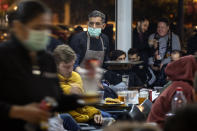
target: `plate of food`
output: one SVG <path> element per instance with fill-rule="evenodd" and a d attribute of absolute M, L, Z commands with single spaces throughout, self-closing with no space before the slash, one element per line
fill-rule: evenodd
<path fill-rule="evenodd" d="M 106 98 L 104 104 L 106 106 L 125 106 L 125 103 L 116 98 L 117 99 L 110 98 Z"/>

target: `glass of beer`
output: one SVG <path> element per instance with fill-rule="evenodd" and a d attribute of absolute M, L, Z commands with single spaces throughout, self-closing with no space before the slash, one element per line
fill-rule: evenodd
<path fill-rule="evenodd" d="M 147 91 L 140 91 L 139 94 L 138 98 L 139 102 L 139 104 L 142 104 L 144 100 L 148 99 L 148 95 L 149 95 Z"/>
<path fill-rule="evenodd" d="M 127 95 L 126 91 L 118 91 L 117 94 L 118 94 L 118 98 L 120 101 L 125 102 L 126 97 Z"/>

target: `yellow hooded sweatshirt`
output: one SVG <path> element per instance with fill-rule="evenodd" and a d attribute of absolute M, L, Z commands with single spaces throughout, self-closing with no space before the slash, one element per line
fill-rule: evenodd
<path fill-rule="evenodd" d="M 69 114 L 78 122 L 87 122 L 95 117 L 94 116 L 94 115 L 99 114 L 101 114 L 99 110 L 94 107 L 90 106 L 85 106 L 81 108 L 77 108 L 76 110 L 69 111 Z M 60 81 L 60 85 L 65 95 L 66 94 L 70 94 L 70 89 L 73 87 L 70 85 L 77 85 L 82 91 L 82 92 L 84 91 L 82 86 L 83 86 L 81 77 L 80 76 L 77 72 L 72 71 L 72 73 L 71 77 L 67 78 L 66 78 L 60 74 L 58 74 L 58 77 Z"/>

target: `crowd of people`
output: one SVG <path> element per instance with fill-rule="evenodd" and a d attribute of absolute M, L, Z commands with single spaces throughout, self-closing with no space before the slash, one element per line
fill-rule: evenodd
<path fill-rule="evenodd" d="M 72 35 L 66 36 L 65 31 L 68 31 L 68 27 L 61 25 L 56 26 L 52 25 L 52 17 L 50 9 L 40 1 L 35 0 L 19 1 L 17 10 L 9 13 L 8 17 L 11 36 L 9 40 L 0 44 L 0 81 L 1 85 L 0 100 L 0 121 L 2 124 L 1 129 L 6 130 L 27 131 L 32 129 L 35 131 L 43 129 L 40 123 L 48 121 L 48 119 L 53 117 L 53 111 L 57 119 L 61 119 L 63 123 L 59 123 L 63 130 L 69 130 L 76 131 L 81 130 L 79 123 L 87 123 L 97 126 L 108 125 L 112 123 L 118 118 L 117 114 L 114 116 L 93 106 L 89 106 L 80 104 L 79 100 L 85 93 L 82 79 L 79 73 L 84 71 L 86 61 L 93 59 L 100 62 L 104 71 L 101 80 L 98 84 L 100 90 L 104 91 L 104 97 L 117 98 L 117 92 L 124 90 L 139 90 L 143 88 L 152 89 L 156 86 L 162 87 L 163 91 L 156 100 L 153 105 L 147 119 L 147 123 L 142 123 L 118 122 L 111 126 L 104 129 L 106 131 L 113 129 L 119 131 L 127 130 L 150 131 L 158 131 L 162 129 L 169 131 L 193 129 L 196 125 L 187 123 L 191 120 L 194 122 L 195 118 L 191 118 L 192 115 L 196 116 L 196 106 L 191 106 L 176 112 L 178 114 L 166 120 L 166 115 L 171 109 L 171 101 L 176 91 L 176 87 L 182 87 L 183 91 L 188 103 L 195 103 L 197 93 L 194 80 L 197 69 L 197 62 L 195 55 L 197 51 L 193 38 L 189 43 L 189 47 L 187 56 L 181 52 L 181 44 L 178 36 L 170 30 L 170 24 L 167 18 L 159 18 L 157 24 L 157 29 L 154 34 L 149 34 L 148 30 L 150 22 L 148 18 L 143 17 L 137 21 L 136 27 L 133 31 L 132 48 L 125 52 L 121 50 L 116 50 L 112 47 L 114 42 L 104 30 L 106 26 L 106 16 L 102 12 L 95 10 L 88 15 L 88 30 L 84 32 L 82 27 L 77 27 Z M 131 64 L 127 67 L 112 69 L 105 62 L 107 61 L 114 61 L 118 62 L 127 61 L 131 63 L 140 62 L 137 64 Z M 123 82 L 123 75 L 128 75 L 128 83 Z M 182 113 L 187 113 L 191 116 L 186 115 Z M 151 123 L 156 123 L 158 127 Z M 46 106 L 42 106 L 43 102 Z M 48 101 L 53 103 L 47 103 Z"/>

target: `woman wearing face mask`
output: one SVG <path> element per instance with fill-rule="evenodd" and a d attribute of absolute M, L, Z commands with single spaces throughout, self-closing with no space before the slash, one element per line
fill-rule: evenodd
<path fill-rule="evenodd" d="M 58 80 L 56 74 L 56 65 L 51 55 L 45 52 L 45 48 L 49 42 L 49 38 L 48 35 L 50 32 L 49 28 L 51 24 L 51 14 L 49 9 L 43 4 L 38 1 L 32 0 L 19 2 L 17 12 L 13 12 L 10 18 L 11 29 L 12 35 L 10 40 L 4 43 L 0 43 L 0 62 L 1 60 L 0 69 L 0 89 L 1 87 L 0 96 L 0 116 L 1 130 L 13 131 L 24 131 L 26 123 L 32 123 L 38 125 L 42 121 L 46 121 L 52 114 L 48 111 L 40 109 L 40 102 L 48 96 L 53 98 L 57 101 L 59 105 L 57 109 L 73 109 L 73 107 L 76 107 L 76 98 L 74 97 L 61 95 L 61 91 L 59 87 Z M 65 107 L 61 106 L 64 105 Z"/>
<path fill-rule="evenodd" d="M 89 14 L 88 17 L 89 18 L 88 25 L 88 31 L 79 33 L 72 37 L 70 44 L 70 45 L 76 53 L 77 55 L 77 59 L 76 59 L 74 67 L 76 71 L 80 71 L 80 67 L 84 67 L 84 64 L 86 60 L 91 59 L 96 59 L 100 60 L 101 63 L 109 58 L 106 57 L 109 55 L 107 55 L 109 48 L 108 49 L 109 43 L 109 41 L 107 36 L 100 32 L 105 28 L 105 15 L 99 11 L 95 10 Z"/>

